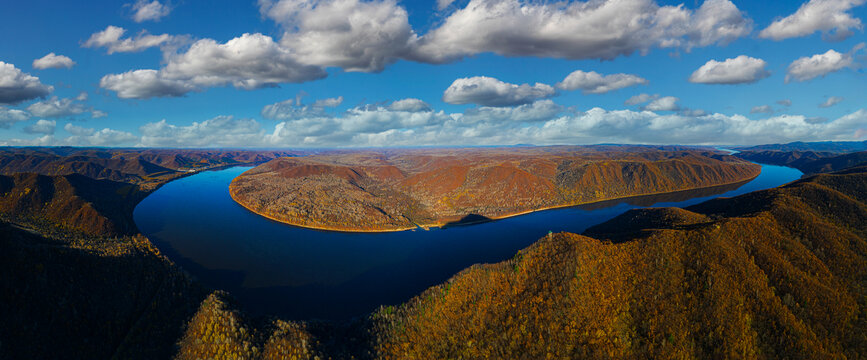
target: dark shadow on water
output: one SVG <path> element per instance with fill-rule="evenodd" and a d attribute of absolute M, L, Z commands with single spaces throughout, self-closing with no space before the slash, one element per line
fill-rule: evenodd
<path fill-rule="evenodd" d="M 659 194 L 637 196 L 597 202 L 575 206 L 577 208 L 585 210 L 596 210 L 610 207 L 622 203 L 643 207 L 647 207 L 660 203 L 669 203 L 685 201 L 690 199 L 707 197 L 722 194 L 737 189 L 753 180 L 752 179 L 741 182 L 717 186 Z"/>
<path fill-rule="evenodd" d="M 478 214 L 469 214 L 456 221 L 448 222 L 440 228 L 445 229 L 457 226 L 464 226 L 483 223 L 492 221 L 494 219 Z"/>

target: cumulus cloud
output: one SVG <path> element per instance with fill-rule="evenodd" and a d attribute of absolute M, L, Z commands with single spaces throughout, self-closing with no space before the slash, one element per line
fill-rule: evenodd
<path fill-rule="evenodd" d="M 448 16 L 440 26 L 421 37 L 414 49 L 411 57 L 416 60 L 436 63 L 453 61 L 462 57 L 487 52 L 510 56 L 531 56 L 576 59 L 611 59 L 636 52 L 646 52 L 654 47 L 692 47 L 726 43 L 750 33 L 753 24 L 728 0 L 707 0 L 696 12 L 680 6 L 661 6 L 650 0 L 594 1 L 565 3 L 561 2 L 526 2 L 518 0 L 470 0 L 467 5 Z"/>
<path fill-rule="evenodd" d="M 147 69 L 135 70 L 119 74 L 110 74 L 103 77 L 100 81 L 100 87 L 116 92 L 119 98 L 133 99 L 144 99 L 156 97 L 164 97 L 181 96 L 191 91 L 197 90 L 196 86 L 183 81 L 167 79 L 163 78 L 157 70 Z"/>
<path fill-rule="evenodd" d="M 127 5 L 132 7 L 133 12 L 132 17 L 135 22 L 140 23 L 146 21 L 157 21 L 166 16 L 171 12 L 171 7 L 156 0 L 150 2 L 146 0 L 137 0 L 135 3 Z"/>
<path fill-rule="evenodd" d="M 824 102 L 820 104 L 819 105 L 820 108 L 827 108 L 835 105 L 843 101 L 844 99 L 843 97 L 833 96 L 831 96 Z"/>
<path fill-rule="evenodd" d="M 838 52 L 832 49 L 822 54 L 817 54 L 810 57 L 802 57 L 792 62 L 787 69 L 787 75 L 785 79 L 786 83 L 792 80 L 803 82 L 818 77 L 823 77 L 828 74 L 834 72 L 847 68 L 852 68 L 856 66 L 853 58 L 853 54 L 863 48 L 865 44 L 861 43 L 848 53 L 844 54 Z"/>
<path fill-rule="evenodd" d="M 56 127 L 56 121 L 52 120 L 47 120 L 41 119 L 35 123 L 24 127 L 23 132 L 31 134 L 40 134 L 47 135 L 54 134 Z"/>
<path fill-rule="evenodd" d="M 770 74 L 765 68 L 767 64 L 764 60 L 750 57 L 745 55 L 741 55 L 735 58 L 730 58 L 723 61 L 710 60 L 690 75 L 689 81 L 694 83 L 713 84 L 737 84 L 752 83 L 769 76 Z"/>
<path fill-rule="evenodd" d="M 200 122 L 195 122 L 187 126 L 178 126 L 170 124 L 164 119 L 160 121 L 146 124 L 139 128 L 142 135 L 141 140 L 142 146 L 195 147 L 222 146 L 232 146 L 242 144 L 260 144 L 264 133 L 258 122 L 252 119 L 237 119 L 232 116 L 219 116 L 214 118 Z"/>
<path fill-rule="evenodd" d="M 431 111 L 431 108 L 429 104 L 419 99 L 413 98 L 406 98 L 408 99 L 403 99 L 392 102 L 388 107 L 389 110 L 394 111 L 416 112 L 425 111 Z"/>
<path fill-rule="evenodd" d="M 483 107 L 467 109 L 462 115 L 461 121 L 468 124 L 486 122 L 502 122 L 525 123 L 533 123 L 552 119 L 563 112 L 564 108 L 550 100 L 546 99 L 514 107 Z"/>
<path fill-rule="evenodd" d="M 40 82 L 39 78 L 23 72 L 17 68 L 12 64 L 0 61 L 0 104 L 16 104 L 25 101 L 46 96 L 54 90 L 53 86 L 45 85 Z"/>
<path fill-rule="evenodd" d="M 504 82 L 494 78 L 483 76 L 456 79 L 445 91 L 442 100 L 452 104 L 475 104 L 485 106 L 510 106 L 530 103 L 536 100 L 553 96 L 557 93 L 552 86 L 540 83 L 532 85 L 526 84 L 518 85 Z"/>
<path fill-rule="evenodd" d="M 776 101 L 777 104 L 788 107 L 792 105 L 792 101 L 789 99 L 784 99 Z"/>
<path fill-rule="evenodd" d="M 671 96 L 665 96 L 652 101 L 641 109 L 652 111 L 676 111 L 680 109 L 680 106 L 676 103 L 680 100 L 678 98 Z"/>
<path fill-rule="evenodd" d="M 198 91 L 205 87 L 223 86 L 229 84 L 241 89 L 253 89 L 272 86 L 282 83 L 298 83 L 323 78 L 328 74 L 319 67 L 299 64 L 290 52 L 273 41 L 271 37 L 256 33 L 243 35 L 221 44 L 211 39 L 204 39 L 193 43 L 187 51 L 167 56 L 167 64 L 160 70 L 147 69 L 135 70 L 120 74 L 110 74 L 101 79 L 100 86 L 118 93 L 120 98 L 146 98 L 166 96 L 180 96 L 192 91 Z"/>
<path fill-rule="evenodd" d="M 529 143 L 542 145 L 553 144 L 621 143 L 666 144 L 672 143 L 701 145 L 726 143 L 753 144 L 825 140 L 857 140 L 867 135 L 867 111 L 862 110 L 834 120 L 819 123 L 803 116 L 784 115 L 752 119 L 742 115 L 702 114 L 697 115 L 676 113 L 665 115 L 651 111 L 609 110 L 595 108 L 579 113 L 538 117 L 538 121 L 521 121 L 508 116 L 528 113 L 524 111 L 509 113 L 508 108 L 478 108 L 504 115 L 494 118 L 488 114 L 473 117 L 471 112 L 459 114 L 422 113 L 430 115 L 422 125 L 408 127 L 397 121 L 378 123 L 358 123 L 364 117 L 352 117 L 357 114 L 347 113 L 343 119 L 335 119 L 323 128 L 311 128 L 301 119 L 277 124 L 274 131 L 263 138 L 265 146 L 408 146 L 431 145 L 495 145 Z M 514 108 L 530 109 L 530 104 Z M 363 127 L 364 131 L 350 131 Z M 379 109 L 380 112 L 387 113 L 386 109 Z M 389 113 L 391 117 L 401 114 Z"/>
<path fill-rule="evenodd" d="M 27 110 L 36 117 L 42 117 L 53 118 L 73 116 L 93 110 L 84 104 L 68 98 L 58 98 L 57 96 L 53 96 L 49 99 L 28 105 Z"/>
<path fill-rule="evenodd" d="M 171 79 L 186 80 L 201 86 L 217 86 L 229 83 L 238 88 L 252 89 L 284 83 L 298 83 L 323 78 L 327 74 L 318 67 L 299 64 L 294 55 L 274 42 L 271 37 L 257 33 L 255 34 L 244 34 L 223 44 L 210 39 L 197 40 L 186 52 L 170 58 L 168 63 L 161 72 L 164 77 Z"/>
<path fill-rule="evenodd" d="M 139 52 L 152 47 L 163 47 L 167 49 L 171 49 L 180 46 L 180 43 L 186 42 L 186 37 L 178 37 L 167 34 L 155 35 L 150 34 L 145 31 L 141 32 L 134 37 L 121 38 L 126 31 L 124 28 L 113 26 L 108 26 L 105 30 L 92 34 L 88 40 L 81 46 L 91 48 L 105 47 L 108 54 L 112 54 L 116 52 Z"/>
<path fill-rule="evenodd" d="M 111 146 L 130 145 L 135 143 L 139 138 L 131 133 L 108 128 L 104 128 L 100 130 L 91 129 L 94 131 L 89 135 L 83 136 L 78 136 L 76 135 L 65 138 L 58 144 L 73 146 Z"/>
<path fill-rule="evenodd" d="M 72 135 L 81 136 L 86 136 L 94 134 L 96 131 L 95 129 L 82 127 L 74 125 L 70 123 L 68 123 L 64 126 L 64 130 Z"/>
<path fill-rule="evenodd" d="M 380 72 L 386 66 L 404 57 L 417 37 L 409 23 L 407 11 L 393 0 L 362 1 L 358 0 L 259 0 L 260 10 L 263 15 L 282 25 L 286 30 L 279 44 L 293 52 L 302 64 L 326 67 L 340 67 L 347 71 Z"/>
<path fill-rule="evenodd" d="M 68 123 L 64 126 L 64 130 L 72 135 L 64 138 L 57 138 L 52 134 L 57 124 L 53 121 L 40 120 L 47 122 L 42 124 L 42 132 L 34 131 L 34 133 L 44 133 L 46 135 L 33 139 L 12 139 L 4 141 L 0 141 L 0 145 L 9 146 L 126 146 L 133 145 L 138 141 L 138 137 L 130 133 L 107 128 L 99 130 L 95 129 L 76 126 Z"/>
<path fill-rule="evenodd" d="M 16 109 L 11 109 L 1 106 L 0 107 L 0 128 L 7 129 L 11 127 L 15 123 L 27 120 L 31 117 L 30 114 L 25 111 L 20 110 Z"/>
<path fill-rule="evenodd" d="M 602 75 L 593 71 L 587 72 L 576 70 L 568 75 L 563 81 L 559 82 L 555 85 L 558 89 L 565 90 L 574 90 L 581 89 L 584 94 L 600 94 L 636 85 L 645 85 L 650 83 L 645 79 L 635 75 L 622 73 L 609 75 Z"/>
<path fill-rule="evenodd" d="M 658 99 L 660 96 L 657 94 L 652 95 L 650 94 L 643 93 L 631 97 L 627 99 L 624 103 L 626 105 L 631 105 L 629 106 L 636 105 L 646 103 L 652 100 Z"/>
<path fill-rule="evenodd" d="M 669 113 L 647 110 L 610 110 L 595 108 L 580 112 L 545 99 L 514 107 L 474 107 L 461 112 L 395 110 L 387 103 L 358 106 L 327 117 L 299 117 L 283 120 L 266 128 L 255 120 L 223 116 L 186 125 L 172 124 L 165 120 L 146 124 L 139 129 L 141 137 L 109 129 L 97 130 L 68 124 L 63 128 L 72 136 L 64 138 L 43 137 L 31 140 L 9 140 L 4 144 L 93 145 L 113 143 L 127 145 L 182 147 L 241 146 L 271 147 L 380 146 L 463 145 L 502 145 L 528 143 L 543 145 L 605 143 L 682 144 L 702 145 L 715 144 L 753 144 L 827 140 L 863 140 L 867 134 L 867 110 L 860 110 L 832 120 L 793 115 L 750 117 L 741 115 L 709 114 L 699 110 L 683 109 Z"/>
<path fill-rule="evenodd" d="M 780 41 L 784 39 L 807 36 L 819 31 L 823 32 L 823 37 L 828 40 L 841 40 L 853 35 L 852 29 L 864 29 L 861 21 L 849 12 L 852 8 L 863 5 L 867 0 L 811 0 L 804 4 L 793 14 L 775 21 L 759 33 L 759 38 L 767 38 Z"/>
<path fill-rule="evenodd" d="M 755 106 L 751 108 L 750 113 L 751 114 L 762 113 L 771 114 L 773 113 L 773 109 L 768 105 L 763 105 L 759 106 Z"/>
<path fill-rule="evenodd" d="M 35 59 L 32 64 L 32 68 L 43 70 L 41 69 L 56 68 L 72 68 L 76 63 L 70 58 L 66 56 L 61 55 L 57 55 L 52 52 L 39 59 Z"/>

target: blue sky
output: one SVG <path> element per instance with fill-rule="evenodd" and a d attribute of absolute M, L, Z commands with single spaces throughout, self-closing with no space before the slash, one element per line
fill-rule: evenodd
<path fill-rule="evenodd" d="M 800 140 L 867 140 L 867 84 L 863 68 L 867 58 L 863 23 L 867 10 L 864 0 L 784 1 L 663 1 L 641 0 L 550 2 L 509 0 L 435 1 L 286 0 L 93 2 L 38 1 L 4 3 L 0 16 L 0 116 L 0 145 L 39 145 L 197 147 L 357 147 L 376 146 L 630 143 L 745 144 Z M 627 100 L 643 93 L 645 102 L 626 104 Z M 580 70 L 569 84 L 563 79 Z"/>

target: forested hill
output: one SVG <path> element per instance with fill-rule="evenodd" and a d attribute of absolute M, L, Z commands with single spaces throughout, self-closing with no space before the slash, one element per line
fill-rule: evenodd
<path fill-rule="evenodd" d="M 504 263 L 470 267 L 441 286 L 433 287 L 398 309 L 383 308 L 373 316 L 379 327 L 378 354 L 385 358 L 544 358 L 551 355 L 566 358 L 862 358 L 867 355 L 867 185 L 867 168 L 863 167 L 835 174 L 818 175 L 782 187 L 704 203 L 685 209 L 652 209 L 630 211 L 581 235 L 563 233 L 543 238 Z"/>
<path fill-rule="evenodd" d="M 786 166 L 796 168 L 807 174 L 826 173 L 863 165 L 867 165 L 867 151 L 839 154 L 841 153 L 808 151 L 783 151 L 768 150 L 764 151 L 744 151 L 735 155 L 751 161 L 762 163 Z"/>

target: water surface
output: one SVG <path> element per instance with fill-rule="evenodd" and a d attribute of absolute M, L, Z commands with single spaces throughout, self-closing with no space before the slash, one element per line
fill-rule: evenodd
<path fill-rule="evenodd" d="M 443 282 L 459 271 L 473 264 L 498 262 L 509 258 L 550 231 L 580 232 L 632 208 L 652 206 L 687 206 L 720 196 L 732 196 L 777 186 L 799 178 L 803 173 L 794 169 L 763 164 L 761 175 L 749 182 L 707 189 L 633 198 L 538 212 L 486 223 L 438 229 L 383 233 L 346 233 L 311 230 L 278 223 L 249 212 L 231 199 L 228 190 L 229 182 L 250 167 L 239 167 L 204 172 L 170 182 L 147 197 L 135 208 L 134 219 L 141 232 L 147 236 L 169 257 L 208 286 L 229 291 L 252 313 L 274 315 L 289 319 L 342 319 L 366 314 L 380 305 L 401 303 L 431 286 Z"/>

